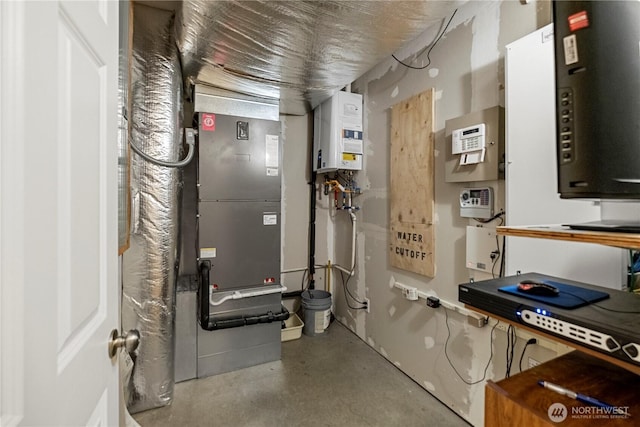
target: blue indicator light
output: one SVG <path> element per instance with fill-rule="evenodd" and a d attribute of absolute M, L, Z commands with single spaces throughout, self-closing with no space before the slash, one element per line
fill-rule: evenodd
<path fill-rule="evenodd" d="M 543 310 L 542 313 L 543 315 L 547 315 L 547 314 L 546 310 Z"/>
<path fill-rule="evenodd" d="M 536 311 L 539 315 L 541 312 L 541 310 L 540 309 L 536 309 Z"/>
<path fill-rule="evenodd" d="M 515 313 L 519 316 L 521 316 L 521 312 L 519 311 L 518 311 Z"/>

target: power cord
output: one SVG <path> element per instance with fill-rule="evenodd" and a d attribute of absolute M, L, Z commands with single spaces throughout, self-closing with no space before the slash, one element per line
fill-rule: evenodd
<path fill-rule="evenodd" d="M 490 357 L 484 369 L 484 372 L 482 378 L 476 381 L 468 381 L 464 378 L 460 374 L 453 364 L 448 354 L 447 349 L 451 334 L 448 322 L 448 311 L 449 310 L 445 309 L 445 322 L 447 330 L 447 336 L 444 347 L 445 356 L 450 365 L 459 378 L 467 385 L 474 385 L 483 382 L 486 378 L 487 371 L 489 367 L 493 357 L 493 347 L 492 345 L 494 332 L 497 326 L 500 322 L 498 321 L 492 328 L 490 334 Z"/>
<path fill-rule="evenodd" d="M 392 56 L 397 62 L 406 67 L 412 69 L 418 70 L 422 70 L 430 66 L 431 63 L 430 54 L 432 50 L 436 45 L 442 37 L 448 28 L 450 24 L 458 9 L 456 9 L 451 16 L 444 29 L 442 32 L 435 40 L 431 45 L 427 53 L 427 60 L 428 60 L 427 64 L 421 67 L 412 66 L 403 62 L 399 59 L 392 53 Z M 424 50 L 418 54 L 416 58 L 421 55 L 424 51 Z"/>
<path fill-rule="evenodd" d="M 514 359 L 514 354 L 515 346 L 517 341 L 517 337 L 515 328 L 511 325 L 508 326 L 507 333 L 506 364 L 506 373 L 505 378 L 509 378 L 511 373 L 512 364 Z"/>
<path fill-rule="evenodd" d="M 532 338 L 528 340 L 523 349 L 519 362 L 519 372 L 522 372 L 522 363 L 524 355 L 528 346 L 533 344 L 537 344 L 537 339 L 533 338 Z"/>
<path fill-rule="evenodd" d="M 503 225 L 504 221 L 503 217 L 506 213 L 502 210 L 496 214 L 492 217 L 487 219 L 476 218 L 472 218 L 476 221 L 480 223 L 485 224 L 489 223 L 497 219 L 500 219 L 500 223 L 499 226 Z"/>
<path fill-rule="evenodd" d="M 500 264 L 499 277 L 504 277 L 505 269 L 505 259 L 504 254 L 506 251 L 506 238 L 503 234 L 502 245 L 502 253 L 501 260 Z"/>
<path fill-rule="evenodd" d="M 367 310 L 367 304 L 365 301 L 361 301 L 355 297 L 354 297 L 348 287 L 348 282 L 352 276 L 350 274 L 345 282 L 343 271 L 340 271 L 340 274 L 343 286 L 344 292 L 345 300 L 349 308 L 356 310 Z M 352 300 L 360 305 L 360 307 L 355 307 L 350 304 L 348 296 L 349 298 L 350 296 Z"/>
<path fill-rule="evenodd" d="M 495 237 L 496 239 L 496 250 L 492 251 L 490 255 L 491 260 L 493 261 L 491 270 L 492 278 L 496 279 L 495 272 L 495 268 L 498 261 L 502 258 L 501 255 L 500 247 L 499 242 L 497 234 Z"/>

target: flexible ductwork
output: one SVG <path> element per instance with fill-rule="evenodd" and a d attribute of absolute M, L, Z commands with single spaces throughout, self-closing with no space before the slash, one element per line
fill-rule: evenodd
<path fill-rule="evenodd" d="M 122 308 L 123 330 L 137 329 L 142 337 L 134 358 L 134 367 L 127 405 L 132 413 L 170 404 L 174 390 L 175 294 L 177 280 L 179 199 L 181 191 L 181 170 L 156 165 L 131 152 L 132 226 L 129 249 L 123 255 L 123 295 Z M 181 133 L 182 81 L 179 59 L 174 37 L 173 14 L 137 4 L 134 9 L 134 26 L 131 71 L 131 96 L 132 102 L 130 116 L 132 142 L 142 151 L 153 158 L 171 162 L 180 161 L 182 154 Z"/>

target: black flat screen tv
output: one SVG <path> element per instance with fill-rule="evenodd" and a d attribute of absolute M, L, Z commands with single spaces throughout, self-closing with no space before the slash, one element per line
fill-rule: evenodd
<path fill-rule="evenodd" d="M 621 1 L 554 1 L 553 7 L 555 50 L 558 189 L 561 198 L 614 199 L 640 199 L 640 0 Z"/>

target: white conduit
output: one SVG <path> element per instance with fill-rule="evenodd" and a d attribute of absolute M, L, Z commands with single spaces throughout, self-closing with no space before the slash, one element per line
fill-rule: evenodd
<path fill-rule="evenodd" d="M 356 216 L 351 208 L 349 208 L 349 213 L 351 218 L 352 224 L 352 243 L 351 260 L 350 269 L 348 270 L 337 264 L 332 265 L 337 269 L 351 276 L 355 275 L 356 251 L 356 244 L 357 220 Z"/>
<path fill-rule="evenodd" d="M 271 294 L 284 292 L 288 289 L 284 286 L 278 285 L 280 286 L 260 289 L 240 290 L 241 291 L 226 292 L 222 298 L 218 299 L 214 299 L 214 295 L 219 296 L 214 293 L 210 297 L 210 304 L 214 306 L 218 306 L 227 301 L 233 299 L 240 299 Z"/>
<path fill-rule="evenodd" d="M 129 143 L 134 152 L 146 160 L 156 165 L 161 166 L 175 168 L 180 168 L 186 166 L 193 158 L 195 151 L 195 138 L 193 129 L 186 129 L 185 131 L 186 142 L 188 146 L 188 152 L 186 156 L 183 160 L 175 162 L 169 162 L 156 159 L 150 156 L 145 153 L 138 147 L 135 144 L 131 138 L 129 138 Z"/>

